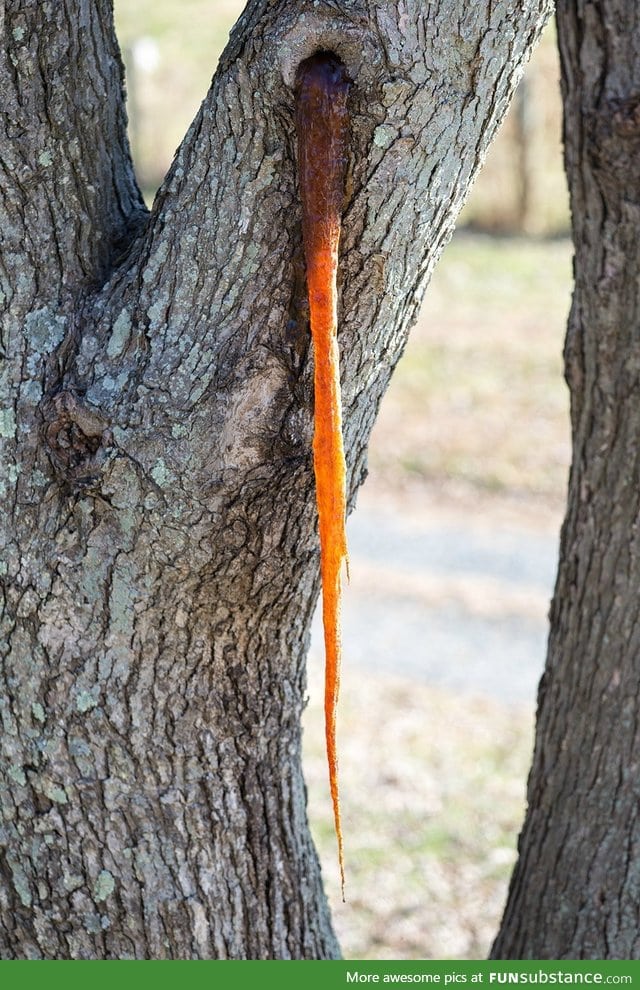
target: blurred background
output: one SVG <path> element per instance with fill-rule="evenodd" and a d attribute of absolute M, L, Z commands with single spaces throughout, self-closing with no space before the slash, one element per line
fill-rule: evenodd
<path fill-rule="evenodd" d="M 386 396 L 371 443 L 368 478 L 349 524 L 351 583 L 345 590 L 343 679 L 338 728 L 347 874 L 347 904 L 342 905 L 327 779 L 322 709 L 323 645 L 317 623 L 309 661 L 309 703 L 305 718 L 305 754 L 310 816 L 338 934 L 345 958 L 479 958 L 486 956 L 500 920 L 524 809 L 526 779 L 532 744 L 536 686 L 544 665 L 549 601 L 553 587 L 570 451 L 567 391 L 562 376 L 562 346 L 572 287 L 567 195 L 562 168 L 559 69 L 552 26 L 531 61 L 511 109 L 431 283 L 420 318 Z M 206 91 L 217 60 L 244 0 L 140 0 L 135 4 L 115 0 L 116 22 L 126 64 L 131 138 L 139 179 L 149 203 Z"/>

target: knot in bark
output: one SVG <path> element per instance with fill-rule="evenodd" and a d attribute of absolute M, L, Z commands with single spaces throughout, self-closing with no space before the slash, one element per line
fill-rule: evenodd
<path fill-rule="evenodd" d="M 64 390 L 46 399 L 42 407 L 44 422 L 44 437 L 48 454 L 57 472 L 68 481 L 84 486 L 94 483 L 100 474 L 108 452 L 113 440 L 108 421 L 101 413 L 85 404 L 72 391 Z"/>

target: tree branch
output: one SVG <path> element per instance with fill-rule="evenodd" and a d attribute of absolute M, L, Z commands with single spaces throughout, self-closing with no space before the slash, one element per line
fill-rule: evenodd
<path fill-rule="evenodd" d="M 0 90 L 3 96 L 0 123 L 0 391 L 4 411 L 0 439 L 0 478 L 29 477 L 37 460 L 41 420 L 40 399 L 60 386 L 60 368 L 75 345 L 77 302 L 110 274 L 117 256 L 146 216 L 133 174 L 126 134 L 122 65 L 113 28 L 111 3 L 88 0 L 69 0 L 65 3 L 43 4 L 35 0 L 11 1 L 2 7 L 3 44 L 0 53 Z"/>
<path fill-rule="evenodd" d="M 205 466 L 235 482 L 254 470 L 273 470 L 282 459 L 307 457 L 310 429 L 306 302 L 301 287 L 300 223 L 295 169 L 292 81 L 299 61 L 321 47 L 337 51 L 354 79 L 350 190 L 343 223 L 341 344 L 347 434 L 353 477 L 361 476 L 364 450 L 377 405 L 403 347 L 429 277 L 520 75 L 511 66 L 522 61 L 536 40 L 550 6 L 547 0 L 529 3 L 516 13 L 509 3 L 466 6 L 455 19 L 448 4 L 410 4 L 396 9 L 380 2 L 323 3 L 301 17 L 295 0 L 274 7 L 266 2 L 251 3 L 234 32 L 207 97 L 182 144 L 155 203 L 149 227 L 125 267 L 117 272 L 91 305 L 96 334 L 80 351 L 73 382 L 94 406 L 111 409 L 122 428 L 131 421 L 148 423 L 158 440 L 152 457 L 176 462 L 170 477 L 186 477 L 170 433 L 179 419 L 204 453 L 189 466 L 199 486 Z"/>
<path fill-rule="evenodd" d="M 6 305 L 18 294 L 42 304 L 48 295 L 54 300 L 105 277 L 120 243 L 125 240 L 143 208 L 130 163 L 123 92 L 123 69 L 113 28 L 111 4 L 86 1 L 47 5 L 30 0 L 7 4 L 4 27 L 5 46 L 0 54 L 0 76 L 4 111 L 0 125 L 3 179 L 0 189 L 0 209 L 3 213 L 3 279 Z M 19 259 L 19 270 L 12 267 L 12 259 Z"/>

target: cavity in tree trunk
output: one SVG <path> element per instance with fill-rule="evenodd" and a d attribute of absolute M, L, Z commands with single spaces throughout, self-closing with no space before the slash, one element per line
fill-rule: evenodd
<path fill-rule="evenodd" d="M 0 516 L 0 716 L 2 720 L 0 950 L 2 958 L 312 958 L 338 955 L 307 820 L 300 762 L 300 718 L 305 692 L 304 660 L 318 588 L 318 551 L 312 465 L 312 372 L 296 179 L 292 87 L 298 63 L 318 49 L 336 51 L 355 83 L 350 97 L 353 128 L 341 249 L 340 338 L 348 480 L 351 502 L 365 472 L 366 444 L 376 410 L 421 301 L 422 292 L 550 7 L 548 0 L 469 2 L 325 2 L 251 0 L 231 37 L 211 87 L 148 214 L 135 185 L 126 138 L 121 65 L 108 1 L 24 2 L 5 5 L 0 86 L 4 103 L 0 137 L 2 512 Z"/>
<path fill-rule="evenodd" d="M 558 576 L 552 610 L 547 666 L 540 688 L 535 754 L 529 782 L 529 805 L 502 929 L 493 950 L 497 958 L 638 958 L 640 954 L 640 865 L 638 684 L 640 677 L 640 628 L 637 617 L 640 582 L 640 424 L 638 336 L 640 321 L 640 25 L 636 5 L 620 0 L 605 3 L 561 0 L 557 10 L 563 81 L 565 157 L 570 188 L 575 248 L 575 290 L 565 351 L 567 381 L 571 390 L 573 457 Z"/>

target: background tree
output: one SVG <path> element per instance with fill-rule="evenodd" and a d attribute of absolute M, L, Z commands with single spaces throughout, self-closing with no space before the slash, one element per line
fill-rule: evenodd
<path fill-rule="evenodd" d="M 502 928 L 493 950 L 498 958 L 637 958 L 640 954 L 638 868 L 640 849 L 638 755 L 640 748 L 637 707 L 640 654 L 638 622 L 640 481 L 637 450 L 640 438 L 638 332 L 640 321 L 640 189 L 638 166 L 640 151 L 640 26 L 636 6 L 625 1 L 561 3 L 557 11 L 565 113 L 565 159 L 570 188 L 575 249 L 575 290 L 565 351 L 566 377 L 571 390 L 573 454 L 567 514 L 563 528 L 560 565 L 553 605 L 547 665 L 540 690 L 535 756 L 529 782 L 529 806 Z"/>
<path fill-rule="evenodd" d="M 2 66 L 1 306 L 2 578 L 1 615 L 2 821 L 0 944 L 1 957 L 324 957 L 338 954 L 307 823 L 299 754 L 305 648 L 318 588 L 311 446 L 311 376 L 295 173 L 291 86 L 298 62 L 320 47 L 338 52 L 355 80 L 352 99 L 353 138 L 342 250 L 342 373 L 351 498 L 364 475 L 366 442 L 380 400 L 420 302 L 426 282 L 549 10 L 548 0 L 437 3 L 327 2 L 311 7 L 294 1 L 251 0 L 234 31 L 211 87 L 148 215 L 135 185 L 126 141 L 122 72 L 109 3 L 80 0 L 48 5 L 29 0 L 4 7 Z"/>

